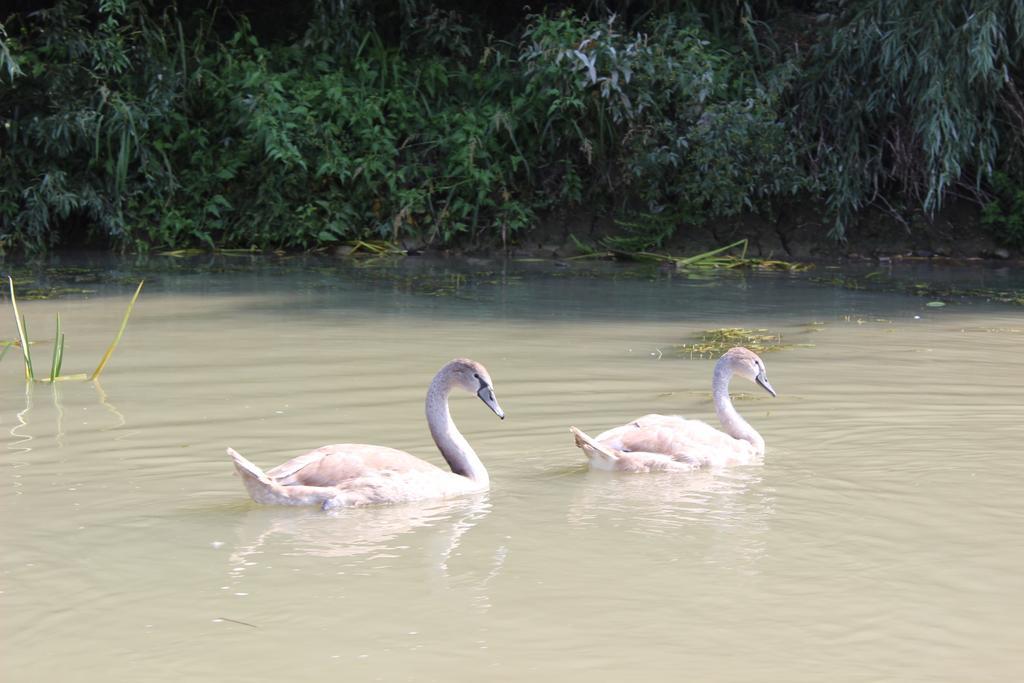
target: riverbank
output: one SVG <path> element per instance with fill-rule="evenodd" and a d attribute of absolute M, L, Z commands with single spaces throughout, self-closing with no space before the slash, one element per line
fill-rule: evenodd
<path fill-rule="evenodd" d="M 895 214 L 874 209 L 862 212 L 846 231 L 845 239 L 840 241 L 827 236 L 830 228 L 823 203 L 808 201 L 782 207 L 773 220 L 751 213 L 709 221 L 702 225 L 681 225 L 660 245 L 653 245 L 645 250 L 684 256 L 703 253 L 742 240 L 747 240 L 747 255 L 755 257 L 806 262 L 823 260 L 921 258 L 984 260 L 999 262 L 1019 262 L 1024 260 L 1024 249 L 1011 249 L 1000 243 L 981 222 L 979 207 L 967 202 L 956 203 L 930 218 L 920 215 L 907 219 L 898 218 Z M 568 258 L 583 255 L 590 249 L 602 250 L 607 240 L 622 237 L 623 227 L 611 219 L 597 214 L 583 215 L 577 212 L 557 212 L 548 216 L 513 242 L 506 243 L 484 240 L 460 246 L 439 248 L 419 239 L 400 240 L 400 245 L 410 253 L 437 252 L 485 256 L 506 252 L 514 258 Z"/>
<path fill-rule="evenodd" d="M 772 271 L 787 280 L 801 280 L 836 289 L 910 294 L 926 305 L 969 304 L 984 302 L 1024 305 L 1024 262 L 1015 255 L 1009 259 L 922 255 L 905 252 L 872 256 L 851 253 L 799 260 L 764 251 L 764 257 L 752 252 L 765 245 L 748 247 L 747 259 L 740 259 L 740 247 L 713 258 L 686 262 L 655 258 L 633 258 L 604 251 L 583 254 L 550 242 L 541 246 L 515 245 L 506 251 L 499 248 L 469 251 L 428 249 L 406 251 L 380 243 L 368 243 L 352 254 L 352 247 L 302 252 L 231 250 L 178 250 L 126 256 L 104 251 L 63 250 L 26 262 L 5 259 L 6 270 L 17 282 L 19 300 L 29 301 L 79 295 L 89 297 L 104 291 L 115 291 L 128 298 L 140 279 L 145 278 L 150 294 L 185 278 L 193 282 L 227 273 L 265 283 L 298 271 L 312 276 L 304 286 L 314 290 L 337 288 L 342 282 L 381 283 L 397 291 L 436 296 L 475 296 L 495 285 L 525 277 L 556 277 L 560 280 L 605 280 L 724 279 L 759 277 Z M 371 254 L 371 248 L 381 249 L 381 255 Z"/>

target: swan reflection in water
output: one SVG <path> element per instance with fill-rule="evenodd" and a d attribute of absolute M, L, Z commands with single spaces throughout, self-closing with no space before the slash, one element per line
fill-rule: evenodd
<path fill-rule="evenodd" d="M 703 551 L 707 561 L 739 566 L 758 561 L 766 554 L 766 541 L 774 508 L 773 490 L 763 486 L 763 471 L 757 465 L 718 471 L 699 470 L 685 474 L 665 473 L 652 475 L 612 474 L 591 471 L 586 473 L 568 507 L 567 520 L 570 526 L 582 529 L 591 527 L 614 528 L 627 533 L 661 537 L 706 539 L 709 544 Z M 684 548 L 684 541 L 673 541 L 668 547 Z"/>
<path fill-rule="evenodd" d="M 484 540 L 468 551 L 462 547 L 470 531 L 489 515 L 492 507 L 487 493 L 457 499 L 340 510 L 325 513 L 316 509 L 269 507 L 253 508 L 240 516 L 237 528 L 239 538 L 229 556 L 229 584 L 240 589 L 253 578 L 247 570 L 254 565 L 277 565 L 273 558 L 304 556 L 300 563 L 309 568 L 308 558 L 316 558 L 323 571 L 344 568 L 345 572 L 381 572 L 398 564 L 419 563 L 427 567 L 420 580 L 433 584 L 439 590 L 456 592 L 473 611 L 487 612 L 491 607 L 490 582 L 503 571 L 509 550 L 506 540 Z M 454 570 L 449 566 L 457 556 L 464 556 Z"/>
<path fill-rule="evenodd" d="M 249 562 L 255 555 L 268 554 L 283 556 L 311 556 L 327 558 L 360 558 L 366 561 L 395 556 L 419 547 L 430 555 L 429 562 L 446 576 L 451 558 L 468 532 L 490 513 L 491 507 L 487 493 L 457 499 L 413 502 L 398 505 L 343 509 L 325 513 L 319 510 L 272 507 L 254 508 L 241 515 L 237 529 L 239 538 L 231 554 L 231 562 L 236 566 Z"/>

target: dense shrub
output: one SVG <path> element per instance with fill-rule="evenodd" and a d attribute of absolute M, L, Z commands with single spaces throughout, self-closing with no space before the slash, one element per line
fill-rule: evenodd
<path fill-rule="evenodd" d="M 982 213 L 982 222 L 989 227 L 998 241 L 1008 246 L 1019 248 L 1024 247 L 1024 183 L 1014 182 L 1005 173 L 996 173 L 993 179 L 994 197 L 984 205 Z"/>
<path fill-rule="evenodd" d="M 714 47 L 698 25 L 666 15 L 627 30 L 612 19 L 592 21 L 571 12 L 526 17 L 517 42 L 479 38 L 454 11 L 401 4 L 394 18 L 405 29 L 385 40 L 366 6 L 322 7 L 298 40 L 263 44 L 241 16 L 222 38 L 212 15 L 155 12 L 143 2 L 88 3 L 65 0 L 35 14 L 16 17 L 3 44 L 3 144 L 0 225 L 5 245 L 42 249 L 61 240 L 105 239 L 120 247 L 145 249 L 188 245 L 308 248 L 326 242 L 369 236 L 393 239 L 411 234 L 443 244 L 488 230 L 507 240 L 534 222 L 538 211 L 582 204 L 622 214 L 665 215 L 668 221 L 731 213 L 802 186 L 794 151 L 777 114 L 781 78 L 769 86 L 743 85 L 751 67 L 742 56 Z"/>
<path fill-rule="evenodd" d="M 588 21 L 564 14 L 555 19 L 535 17 L 525 30 L 523 56 L 527 73 L 526 99 L 551 113 L 532 117 L 542 128 L 531 132 L 549 142 L 543 151 L 581 175 L 596 177 L 599 184 L 617 192 L 620 202 L 643 200 L 649 210 L 681 210 L 691 217 L 732 214 L 753 207 L 759 199 L 797 192 L 805 181 L 798 167 L 798 147 L 789 138 L 778 114 L 778 98 L 786 78 L 770 73 L 766 84 L 747 84 L 742 78 L 753 70 L 741 57 L 714 47 L 697 26 L 680 26 L 673 15 L 652 21 L 633 34 L 620 33 L 613 19 L 601 22 Z"/>
<path fill-rule="evenodd" d="M 807 69 L 799 100 L 800 127 L 818 143 L 813 156 L 836 220 L 835 234 L 840 235 L 853 213 L 868 203 L 881 202 L 898 209 L 919 207 L 931 213 L 952 193 L 983 199 L 994 170 L 1004 169 L 1024 180 L 1024 104 L 1021 66 L 1024 55 L 1024 4 L 1020 0 L 912 1 L 863 0 L 858 2 L 828 1 L 834 13 L 806 62 Z"/>
<path fill-rule="evenodd" d="M 1020 95 L 1023 13 L 1019 0 L 904 2 L 820 0 L 816 17 L 803 14 L 807 2 L 561 3 L 562 11 L 528 14 L 518 6 L 431 0 L 269 3 L 129 0 L 25 2 L 0 25 L 0 249 L 44 250 L 58 243 L 104 243 L 123 250 L 195 246 L 309 248 L 351 239 L 413 237 L 442 245 L 484 237 L 491 242 L 512 241 L 552 209 L 599 211 L 619 219 L 621 245 L 639 249 L 659 244 L 682 225 L 746 211 L 766 212 L 794 195 L 823 196 L 834 213 L 837 237 L 858 209 L 869 203 L 931 211 L 952 191 L 988 201 L 996 170 L 1019 188 L 1024 177 L 1024 99 Z"/>

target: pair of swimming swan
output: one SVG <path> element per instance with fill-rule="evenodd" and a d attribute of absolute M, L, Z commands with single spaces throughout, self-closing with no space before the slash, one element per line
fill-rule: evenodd
<path fill-rule="evenodd" d="M 382 446 L 359 444 L 327 445 L 292 459 L 266 472 L 229 447 L 228 452 L 252 499 L 259 503 L 290 505 L 319 505 L 327 509 L 451 497 L 489 489 L 489 476 L 482 462 L 452 421 L 447 396 L 457 387 L 476 394 L 502 420 L 505 414 L 496 400 L 491 378 L 483 365 L 468 359 L 454 359 L 439 370 L 427 391 L 426 414 L 432 437 L 452 471 L 446 471 L 406 452 Z M 589 459 L 590 468 L 626 472 L 683 471 L 748 463 L 764 453 L 765 441 L 734 409 L 727 389 L 734 374 L 759 384 L 773 396 L 777 395 L 767 379 L 763 361 L 750 350 L 738 346 L 726 352 L 715 365 L 712 384 L 715 407 L 724 433 L 700 421 L 651 413 L 593 438 L 572 426 L 576 444 Z"/>

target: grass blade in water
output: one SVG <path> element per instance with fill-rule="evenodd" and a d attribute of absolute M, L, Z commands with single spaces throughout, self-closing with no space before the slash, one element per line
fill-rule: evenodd
<path fill-rule="evenodd" d="M 127 325 L 130 315 L 139 296 L 145 280 L 140 282 L 136 291 L 128 305 L 119 330 L 116 336 L 106 351 L 100 362 L 90 378 L 94 380 L 98 378 L 122 337 Z"/>
<path fill-rule="evenodd" d="M 28 340 L 27 327 L 19 311 L 16 300 L 13 278 L 8 276 L 12 306 L 22 347 L 25 366 L 26 379 L 30 381 L 34 381 L 34 374 L 32 366 L 30 349 Z"/>
<path fill-rule="evenodd" d="M 63 336 L 61 328 L 60 314 L 56 313 L 56 328 L 53 353 L 51 363 L 50 381 L 53 382 L 59 374 L 62 361 L 63 345 Z"/>
<path fill-rule="evenodd" d="M 21 333 L 25 349 L 26 369 L 26 378 L 32 381 L 35 381 L 34 369 L 32 365 L 30 349 L 29 348 L 30 343 L 29 334 L 27 328 L 27 320 L 23 318 L 21 320 Z"/>
<path fill-rule="evenodd" d="M 59 352 L 57 356 L 56 378 L 59 379 L 62 366 L 65 337 L 63 333 L 60 334 L 59 348 Z"/>

